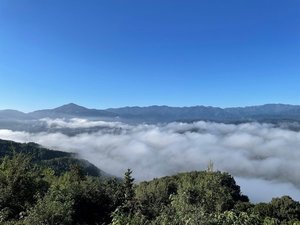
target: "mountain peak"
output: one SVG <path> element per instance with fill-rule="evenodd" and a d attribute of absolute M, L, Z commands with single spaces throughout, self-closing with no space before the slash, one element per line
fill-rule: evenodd
<path fill-rule="evenodd" d="M 76 104 L 71 102 L 71 103 L 66 104 L 61 106 L 62 107 L 83 107 L 81 106 Z"/>
<path fill-rule="evenodd" d="M 77 112 L 84 111 L 88 110 L 88 109 L 82 106 L 78 105 L 74 103 L 68 103 L 70 104 L 66 104 L 61 106 L 54 109 L 57 112 L 65 112 L 63 113 L 72 112 Z"/>

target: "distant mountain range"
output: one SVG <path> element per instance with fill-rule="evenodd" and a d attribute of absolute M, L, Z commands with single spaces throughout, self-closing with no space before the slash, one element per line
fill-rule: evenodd
<path fill-rule="evenodd" d="M 24 124 L 31 126 L 27 121 L 37 120 L 44 118 L 84 118 L 97 120 L 114 121 L 118 121 L 132 123 L 138 123 L 142 122 L 149 123 L 162 123 L 178 121 L 189 122 L 202 120 L 229 123 L 250 122 L 254 121 L 263 122 L 294 121 L 300 121 L 300 106 L 296 105 L 278 104 L 269 104 L 258 106 L 224 108 L 205 106 L 180 107 L 158 106 L 111 108 L 102 110 L 98 109 L 90 109 L 71 103 L 52 109 L 47 109 L 26 113 L 14 110 L 0 110 L 0 128 L 8 127 L 17 129 L 19 126 L 24 127 Z"/>

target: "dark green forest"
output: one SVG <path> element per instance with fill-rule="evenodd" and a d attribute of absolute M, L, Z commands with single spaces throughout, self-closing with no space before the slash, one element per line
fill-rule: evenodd
<path fill-rule="evenodd" d="M 140 225 L 144 224 L 155 225 L 224 225 L 228 224 L 241 225 L 255 224 L 274 225 L 280 224 L 295 225 L 300 225 L 300 203 L 287 196 L 279 198 L 273 198 L 271 202 L 267 203 L 252 204 L 246 196 L 242 194 L 240 188 L 231 175 L 218 171 L 213 171 L 211 166 L 205 171 L 196 171 L 169 176 L 135 184 L 131 169 L 126 170 L 123 179 L 110 176 L 86 161 L 80 160 L 73 154 L 45 149 L 34 143 L 22 144 L 9 141 L 0 140 L 0 224 L 7 225 L 72 225 L 102 224 L 125 225 Z"/>

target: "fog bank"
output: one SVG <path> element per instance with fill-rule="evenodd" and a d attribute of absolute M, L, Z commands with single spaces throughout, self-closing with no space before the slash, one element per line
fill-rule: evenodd
<path fill-rule="evenodd" d="M 161 125 L 149 125 L 145 124 L 131 125 L 115 122 L 92 121 L 74 118 L 70 120 L 60 120 L 42 119 L 50 128 L 58 128 L 57 132 L 31 133 L 7 130 L 0 130 L 0 138 L 22 142 L 35 142 L 47 147 L 65 151 L 78 153 L 80 157 L 88 160 L 105 171 L 113 175 L 122 176 L 125 169 L 130 168 L 134 170 L 134 175 L 137 180 L 146 180 L 185 171 L 206 169 L 209 161 L 213 161 L 216 170 L 227 171 L 236 177 L 244 193 L 249 195 L 252 201 L 267 201 L 276 196 L 287 194 L 299 201 L 300 197 L 300 143 L 300 132 L 275 127 L 269 124 L 249 123 L 237 125 L 205 122 L 185 123 L 173 123 Z M 59 132 L 59 128 L 88 128 L 90 127 L 99 127 L 95 132 L 86 132 L 71 136 Z M 109 132 L 108 128 L 112 130 L 117 128 L 119 132 Z"/>

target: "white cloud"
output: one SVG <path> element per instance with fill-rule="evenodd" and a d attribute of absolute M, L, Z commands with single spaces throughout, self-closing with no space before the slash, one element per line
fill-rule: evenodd
<path fill-rule="evenodd" d="M 47 124 L 48 128 L 74 128 L 72 129 L 78 128 L 82 128 L 101 127 L 106 127 L 113 128 L 121 126 L 125 126 L 126 125 L 119 122 L 112 122 L 100 121 L 90 120 L 78 118 L 72 118 L 68 120 L 59 118 L 55 119 L 47 118 L 45 118 L 38 120 Z"/>
<path fill-rule="evenodd" d="M 80 128 L 97 127 L 120 128 L 121 132 L 117 133 L 104 131 L 100 129 L 92 133 L 83 133 L 73 136 L 68 136 L 59 132 L 51 133 L 30 133 L 6 130 L 0 130 L 0 138 L 24 142 L 33 141 L 50 148 L 77 153 L 108 173 L 121 176 L 126 168 L 133 168 L 136 180 L 141 180 L 173 174 L 183 171 L 200 170 L 206 169 L 208 162 L 212 160 L 217 170 L 226 171 L 237 177 L 244 183 L 249 182 L 253 184 L 248 186 L 241 185 L 247 195 L 252 190 L 246 187 L 255 187 L 254 184 L 259 183 L 263 186 L 277 187 L 283 190 L 296 199 L 300 201 L 300 172 L 300 133 L 280 128 L 267 124 L 250 123 L 237 125 L 202 122 L 198 122 L 190 124 L 184 123 L 172 123 L 164 125 L 130 125 L 114 122 L 92 121 L 79 119 L 63 120 L 45 120 L 50 127 L 63 128 Z M 267 200 L 257 194 L 257 198 L 251 193 L 255 201 L 260 199 Z"/>

